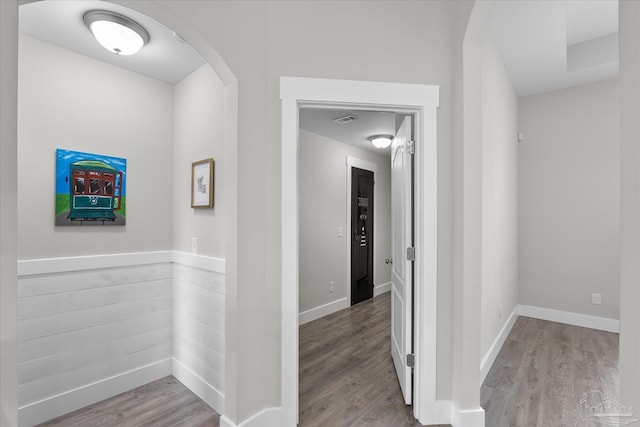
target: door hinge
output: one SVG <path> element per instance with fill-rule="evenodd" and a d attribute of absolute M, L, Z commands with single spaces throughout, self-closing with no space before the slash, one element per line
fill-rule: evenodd
<path fill-rule="evenodd" d="M 415 142 L 414 140 L 409 140 L 407 143 L 408 154 L 413 155 L 415 154 Z"/>
<path fill-rule="evenodd" d="M 408 248 L 407 249 L 407 260 L 410 261 L 415 261 L 415 249 L 414 247 L 410 247 Z"/>
<path fill-rule="evenodd" d="M 407 355 L 406 359 L 407 367 L 412 368 L 416 367 L 415 366 L 415 355 L 413 354 L 407 354 Z"/>

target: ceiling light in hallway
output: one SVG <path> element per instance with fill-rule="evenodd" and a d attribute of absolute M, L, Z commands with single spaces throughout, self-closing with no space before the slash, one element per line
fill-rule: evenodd
<path fill-rule="evenodd" d="M 93 34 L 97 41 L 106 49 L 119 55 L 132 55 L 139 51 L 145 44 L 149 42 L 149 36 L 146 30 L 139 24 L 123 15 L 110 11 L 94 10 L 86 13 L 83 18 L 84 22 Z"/>

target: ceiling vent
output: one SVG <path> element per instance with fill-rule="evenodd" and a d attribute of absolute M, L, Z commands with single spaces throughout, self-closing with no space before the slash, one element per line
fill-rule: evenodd
<path fill-rule="evenodd" d="M 358 117 L 352 114 L 350 114 L 345 116 L 334 119 L 333 121 L 339 124 L 345 124 L 353 121 L 357 119 L 358 119 Z"/>

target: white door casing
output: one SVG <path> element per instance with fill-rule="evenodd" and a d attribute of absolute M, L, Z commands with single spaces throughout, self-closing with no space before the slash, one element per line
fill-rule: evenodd
<path fill-rule="evenodd" d="M 409 144 L 412 138 L 411 117 L 407 116 L 403 121 L 392 143 L 391 170 L 392 189 L 391 193 L 392 219 L 392 268 L 391 317 L 391 350 L 393 362 L 406 405 L 412 403 L 412 369 L 408 365 L 406 356 L 412 352 L 413 327 L 412 323 L 413 295 L 412 283 L 413 279 L 413 262 L 407 259 L 407 248 L 413 245 L 412 232 L 412 166 Z"/>
<path fill-rule="evenodd" d="M 437 301 L 437 269 L 438 197 L 437 111 L 439 104 L 439 86 L 428 85 L 291 77 L 280 77 L 280 92 L 282 111 L 281 190 L 282 285 L 281 298 L 282 319 L 281 384 L 281 420 L 278 426 L 287 427 L 296 425 L 298 416 L 298 240 L 298 115 L 301 104 L 308 108 L 337 108 L 392 111 L 414 115 L 414 136 L 416 140 L 414 193 L 416 261 L 414 265 L 415 295 L 415 322 L 414 345 L 415 353 L 413 413 L 423 425 L 450 423 L 450 411 L 436 399 Z"/>

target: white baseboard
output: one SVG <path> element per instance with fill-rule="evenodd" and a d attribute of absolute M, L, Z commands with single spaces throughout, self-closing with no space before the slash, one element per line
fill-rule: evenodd
<path fill-rule="evenodd" d="M 351 307 L 346 297 L 309 310 L 299 313 L 299 325 L 305 324 L 346 308 Z M 381 285 L 376 285 L 374 288 L 374 298 L 380 295 L 391 291 L 391 282 L 388 282 Z"/>
<path fill-rule="evenodd" d="M 374 288 L 374 298 L 384 293 L 392 291 L 391 290 L 391 282 L 388 282 L 380 285 L 376 285 Z"/>
<path fill-rule="evenodd" d="M 451 423 L 453 427 L 485 427 L 485 413 L 484 409 L 480 408 L 468 410 L 461 410 L 454 404 L 451 406 L 453 407 Z"/>
<path fill-rule="evenodd" d="M 171 375 L 172 371 L 171 359 L 167 359 L 116 375 L 88 385 L 84 386 L 23 406 L 18 409 L 18 416 L 19 426 L 32 426 L 114 396 L 159 379 Z"/>
<path fill-rule="evenodd" d="M 494 362 L 504 343 L 518 317 L 519 307 L 516 306 L 498 334 L 488 351 L 482 359 L 480 367 L 481 372 L 480 383 L 483 383 Z"/>
<path fill-rule="evenodd" d="M 338 311 L 349 307 L 350 305 L 346 297 L 323 305 L 303 312 L 299 314 L 299 325 L 302 325 L 318 319 Z"/>
<path fill-rule="evenodd" d="M 172 251 L 172 259 L 174 263 L 193 267 L 222 274 L 225 274 L 225 259 L 221 258 L 211 257 L 189 253 L 176 251 Z"/>
<path fill-rule="evenodd" d="M 529 317 L 583 327 L 605 331 L 619 333 L 620 327 L 619 320 L 576 313 L 562 311 L 526 305 L 518 305 L 518 315 Z"/>
<path fill-rule="evenodd" d="M 266 408 L 248 419 L 238 424 L 236 424 L 231 421 L 224 415 L 220 417 L 220 427 L 283 427 L 282 407 L 275 407 L 273 408 Z"/>
<path fill-rule="evenodd" d="M 223 413 L 225 408 L 224 404 L 225 398 L 223 394 L 195 373 L 185 365 L 174 358 L 172 360 L 172 374 L 177 379 L 219 414 Z"/>
<path fill-rule="evenodd" d="M 485 427 L 485 414 L 484 409 L 480 408 L 469 410 L 461 410 L 456 403 L 450 400 L 437 400 L 433 417 L 428 420 L 429 425 L 436 424 L 449 424 L 455 427 Z"/>

